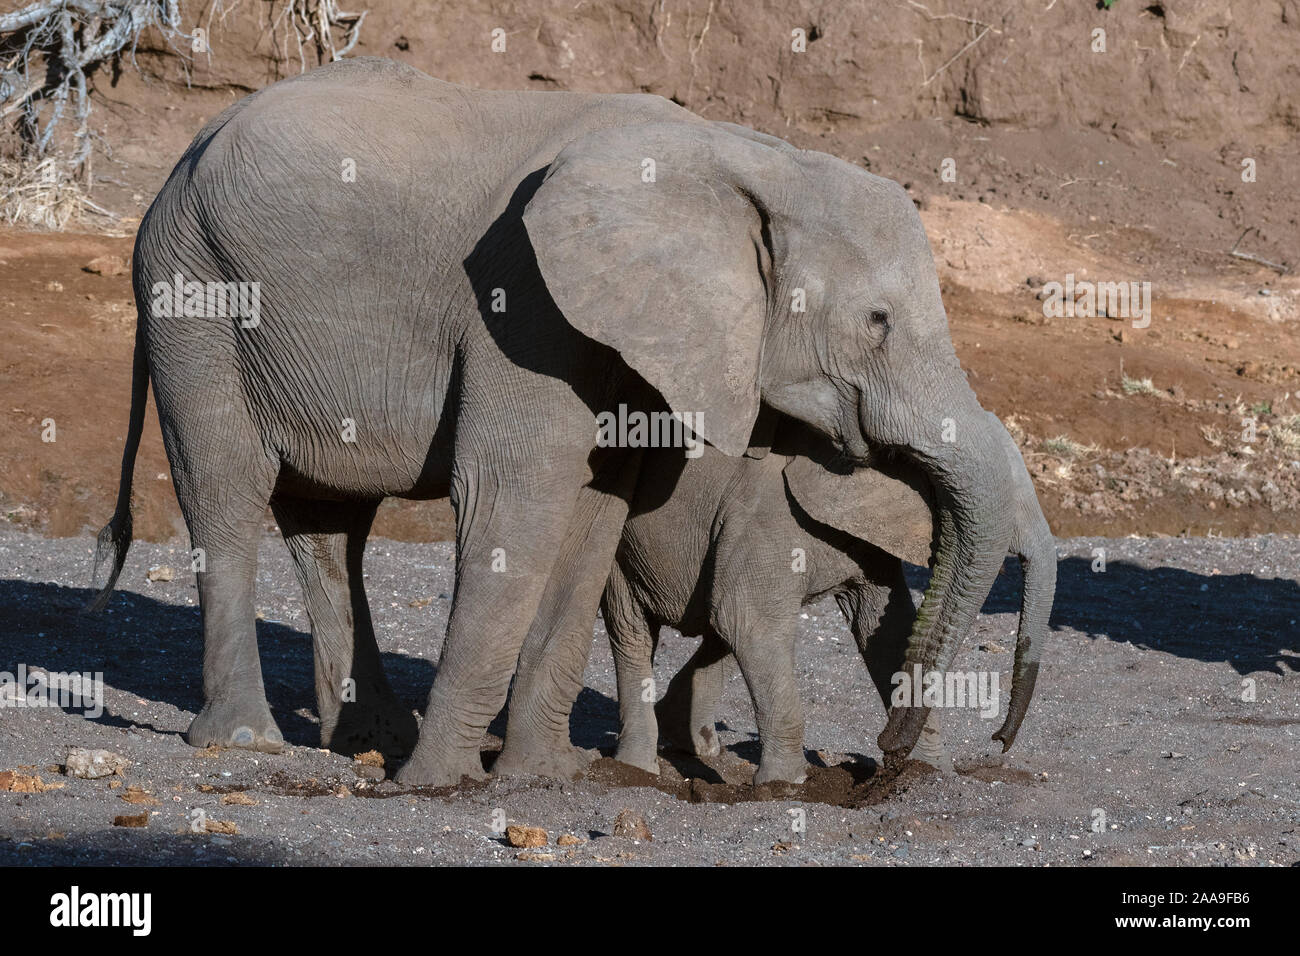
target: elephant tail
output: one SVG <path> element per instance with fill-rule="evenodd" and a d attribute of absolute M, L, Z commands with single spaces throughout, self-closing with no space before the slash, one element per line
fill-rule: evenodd
<path fill-rule="evenodd" d="M 131 497 L 134 465 L 144 425 L 149 375 L 148 362 L 142 330 L 138 325 L 134 348 L 129 422 L 122 462 L 118 496 L 114 513 L 108 525 L 101 530 L 98 536 L 92 579 L 99 591 L 85 610 L 92 613 L 102 610 L 107 604 L 124 564 L 132 538 Z"/>

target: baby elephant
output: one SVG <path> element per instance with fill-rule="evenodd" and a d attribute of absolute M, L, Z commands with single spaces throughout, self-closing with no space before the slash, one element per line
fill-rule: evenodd
<path fill-rule="evenodd" d="M 911 668 L 905 657 L 916 611 L 899 560 L 928 564 L 934 533 L 930 492 L 919 472 L 897 461 L 841 474 L 823 464 L 828 455 L 806 436 L 783 425 L 769 455 L 759 448 L 738 459 L 706 447 L 701 457 L 684 461 L 671 453 L 648 456 L 604 595 L 602 609 L 615 660 L 621 725 L 616 760 L 656 773 L 660 721 L 667 742 L 705 757 L 718 752 L 713 720 L 725 681 L 728 656 L 734 653 L 754 703 L 763 752 L 754 784 L 775 781 L 803 782 L 808 771 L 803 748 L 803 714 L 794 674 L 794 644 L 800 607 L 833 593 L 887 710 L 895 674 Z M 1055 588 L 1055 546 L 1017 447 L 998 423 L 1003 446 L 988 453 L 1005 456 L 1015 503 L 1006 547 L 1023 559 L 1025 580 L 1009 713 L 995 737 L 1010 747 L 1030 699 Z M 660 629 L 665 625 L 704 639 L 656 708 L 651 664 Z M 913 756 L 939 767 L 949 762 L 940 739 L 937 711 L 930 710 Z"/>

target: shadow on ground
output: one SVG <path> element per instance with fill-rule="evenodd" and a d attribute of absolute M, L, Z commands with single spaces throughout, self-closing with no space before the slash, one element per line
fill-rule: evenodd
<path fill-rule="evenodd" d="M 1300 582 L 1245 574 L 1207 575 L 1164 566 L 1149 568 L 1123 561 L 1108 561 L 1105 573 L 1093 572 L 1090 559 L 1069 556 L 1058 563 L 1057 591 L 1051 621 L 1053 628 L 1070 627 L 1093 638 L 1106 639 L 1206 662 L 1225 662 L 1242 675 L 1264 671 L 1278 674 L 1300 671 Z M 1021 575 L 1017 561 L 1009 558 L 985 604 L 984 613 L 1019 613 Z M 928 571 L 908 566 L 909 585 L 923 589 L 928 580 Z"/>
<path fill-rule="evenodd" d="M 1095 638 L 1121 642 L 1201 661 L 1227 663 L 1240 674 L 1300 672 L 1300 582 L 1244 574 L 1206 575 L 1168 567 L 1148 568 L 1122 561 L 1109 562 L 1104 573 L 1093 572 L 1090 560 L 1072 556 L 1059 562 L 1053 628 L 1069 627 Z M 195 713 L 202 707 L 200 609 L 171 604 L 129 591 L 119 591 L 103 614 L 89 616 L 82 611 L 94 592 L 88 589 L 8 579 L 0 581 L 0 631 L 10 660 L 53 671 L 102 671 L 109 686 Z M 317 746 L 310 634 L 278 622 L 258 621 L 258 637 L 269 704 L 289 744 Z M 585 688 L 575 704 L 572 723 L 574 743 L 583 748 L 610 750 L 618 720 L 615 700 Z M 384 668 L 398 697 L 415 708 L 422 709 L 436 669 L 428 660 L 403 654 L 383 653 Z M 984 607 L 985 613 L 1017 613 L 1019 608 L 1020 574 L 1017 562 L 1008 559 Z M 157 732 L 174 733 L 107 712 L 96 720 L 110 726 L 138 726 Z M 925 569 L 908 567 L 909 585 L 923 589 L 929 578 Z M 498 716 L 490 730 L 499 736 L 504 732 L 504 719 Z"/>
<path fill-rule="evenodd" d="M 115 593 L 108 608 L 93 616 L 82 611 L 96 592 L 90 589 L 8 579 L 0 581 L 0 633 L 6 653 L 5 668 L 21 662 L 53 672 L 102 672 L 111 687 L 197 714 L 203 705 L 201 615 L 197 606 L 169 604 L 128 590 Z M 258 620 L 257 631 L 264 681 L 272 714 L 290 745 L 319 746 L 319 728 L 315 716 L 311 635 L 283 623 Z M 617 725 L 617 703 L 608 697 L 585 687 L 573 709 L 574 744 L 589 749 L 612 746 Z M 432 663 L 414 655 L 382 653 L 384 670 L 399 700 L 422 712 L 436 671 Z M 164 734 L 177 732 L 107 712 L 93 721 L 111 727 L 137 727 Z M 505 710 L 491 725 L 490 732 L 502 737 L 505 730 Z"/>

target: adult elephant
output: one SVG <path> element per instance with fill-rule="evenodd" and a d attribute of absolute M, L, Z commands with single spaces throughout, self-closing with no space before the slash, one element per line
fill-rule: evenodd
<path fill-rule="evenodd" d="M 477 748 L 519 665 L 501 770 L 566 773 L 578 766 L 566 727 L 638 464 L 635 450 L 601 447 L 595 422 L 601 411 L 667 409 L 691 416 L 695 433 L 730 455 L 746 450 L 762 403 L 821 430 L 849 460 L 865 461 L 872 446 L 902 449 L 924 468 L 935 488 L 940 530 L 933 581 L 909 641 L 908 661 L 945 670 L 999 569 L 1011 513 L 987 424 L 954 354 L 926 235 L 904 190 L 847 163 L 735 126 L 707 121 L 656 96 L 477 91 L 438 81 L 402 64 L 369 58 L 341 61 L 254 93 L 210 122 L 186 151 L 139 227 L 133 263 L 138 322 L 131 419 L 116 514 L 99 539 L 113 586 L 130 540 L 129 485 L 151 377 L 179 502 L 197 553 L 204 636 L 204 706 L 187 731 L 191 744 L 277 749 L 283 743 L 265 700 L 254 629 L 254 578 L 261 517 L 269 501 L 291 546 L 312 623 L 323 734 L 383 735 L 397 750 L 411 729 L 382 679 L 361 580 L 361 553 L 377 499 L 450 495 L 457 522 L 456 586 L 447 635 L 417 744 L 398 780 L 444 785 L 484 773 Z M 910 751 L 926 718 L 921 708 L 893 711 L 881 741 L 888 752 Z"/>

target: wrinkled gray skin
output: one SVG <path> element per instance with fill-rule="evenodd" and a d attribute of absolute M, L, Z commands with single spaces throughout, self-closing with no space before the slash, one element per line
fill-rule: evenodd
<path fill-rule="evenodd" d="M 653 773 L 658 772 L 657 743 L 661 734 L 670 745 L 702 757 L 719 753 L 714 717 L 733 653 L 754 702 L 762 750 L 755 784 L 778 780 L 801 782 L 806 778 L 802 710 L 793 669 L 799 608 L 827 594 L 834 595 L 887 709 L 894 677 L 903 667 L 915 610 L 899 560 L 926 561 L 931 546 L 931 504 L 914 476 L 894 462 L 808 485 L 803 461 L 782 454 L 779 437 L 771 455 L 730 458 L 711 449 L 683 466 L 669 453 L 647 454 L 601 607 L 615 660 L 622 727 L 615 758 Z M 1002 446 L 987 449 L 994 458 L 1003 457 L 1016 494 L 1013 530 L 1006 547 L 1025 561 L 1025 587 L 1009 714 L 994 738 L 1010 747 L 1031 696 L 1054 593 L 1055 547 L 1017 447 L 998 422 Z M 652 659 L 662 625 L 704 638 L 698 650 L 673 679 L 662 700 L 654 705 Z M 952 764 L 942 745 L 937 711 L 931 711 L 912 757 L 944 769 Z M 842 482 L 852 495 L 836 495 L 830 485 Z"/>
<path fill-rule="evenodd" d="M 341 61 L 268 87 L 230 107 L 198 134 L 140 224 L 132 268 L 139 317 L 130 424 L 117 509 L 98 550 L 112 586 L 130 540 L 129 485 L 151 380 L 179 501 L 194 545 L 206 554 L 198 582 L 204 629 L 204 707 L 187 732 L 191 744 L 277 749 L 283 741 L 265 700 L 254 626 L 254 586 L 259 522 L 270 501 L 292 546 L 312 622 L 323 736 L 330 745 L 345 726 L 384 750 L 404 750 L 413 729 L 381 679 L 361 581 L 360 556 L 375 503 L 386 496 L 451 498 L 457 521 L 457 580 L 446 640 L 417 743 L 397 779 L 408 784 L 449 784 L 484 775 L 478 748 L 517 671 L 500 771 L 569 775 L 586 762 L 568 740 L 569 711 L 580 689 L 595 616 L 636 478 L 638 455 L 596 446 L 595 414 L 620 405 L 696 414 L 699 434 L 726 454 L 742 454 L 764 403 L 823 432 L 849 460 L 866 461 L 870 444 L 894 447 L 918 461 L 935 487 L 941 529 L 934 585 L 909 639 L 908 657 L 942 669 L 968 629 L 997 571 L 1011 508 L 991 505 L 1001 486 L 982 449 L 988 426 L 953 352 L 928 243 L 913 204 L 900 187 L 838 160 L 742 128 L 703 120 L 659 97 L 467 90 L 383 59 Z M 260 323 L 250 329 L 234 318 L 151 316 L 154 286 L 179 272 L 185 281 L 260 282 Z M 910 752 L 926 715 L 895 710 L 883 738 L 889 749 Z M 340 688 L 348 675 L 357 681 L 355 703 Z"/>

